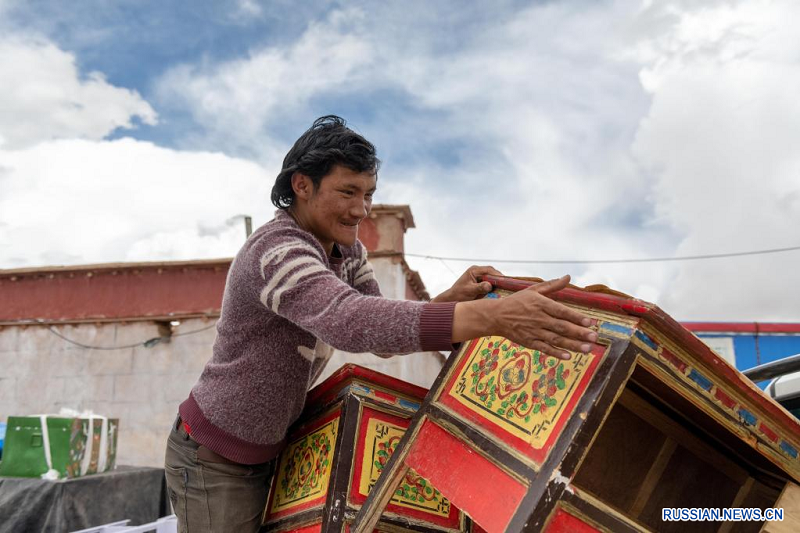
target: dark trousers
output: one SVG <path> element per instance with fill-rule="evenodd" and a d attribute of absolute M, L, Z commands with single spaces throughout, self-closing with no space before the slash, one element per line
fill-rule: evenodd
<path fill-rule="evenodd" d="M 198 450 L 201 446 L 189 436 L 178 419 L 173 425 L 168 439 L 165 460 L 165 470 L 169 496 L 178 521 L 178 533 L 258 532 L 263 514 L 266 505 L 274 461 L 258 465 L 231 464 L 198 459 Z"/>

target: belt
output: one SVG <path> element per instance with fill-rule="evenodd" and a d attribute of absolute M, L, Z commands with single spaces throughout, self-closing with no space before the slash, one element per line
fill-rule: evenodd
<path fill-rule="evenodd" d="M 177 416 L 174 426 L 175 429 L 184 439 L 191 440 L 199 445 L 196 451 L 197 459 L 212 463 L 219 463 L 233 465 L 243 465 L 231 460 L 198 443 L 195 439 L 192 438 L 182 421 L 180 415 Z"/>

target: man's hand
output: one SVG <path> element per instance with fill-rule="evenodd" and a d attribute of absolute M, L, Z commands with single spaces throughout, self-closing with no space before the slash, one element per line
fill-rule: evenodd
<path fill-rule="evenodd" d="M 572 309 L 551 299 L 547 295 L 560 291 L 568 286 L 570 279 L 568 275 L 561 278 L 540 283 L 518 292 L 501 300 L 496 319 L 499 334 L 526 347 L 538 350 L 544 354 L 563 359 L 570 359 L 570 353 L 564 350 L 586 353 L 592 349 L 591 343 L 597 341 L 597 334 L 588 327 L 592 325 L 591 319 Z"/>
<path fill-rule="evenodd" d="M 450 302 L 454 301 L 458 302 L 475 300 L 484 296 L 493 290 L 490 282 L 478 282 L 477 277 L 481 275 L 489 275 L 502 276 L 501 273 L 491 266 L 470 266 L 456 281 L 453 286 L 433 299 L 432 302 Z"/>
<path fill-rule="evenodd" d="M 521 345 L 560 359 L 570 359 L 570 351 L 588 353 L 597 339 L 597 333 L 591 330 L 592 320 L 577 311 L 553 300 L 547 296 L 568 287 L 570 276 L 540 283 L 501 299 L 491 299 L 463 302 L 456 304 L 453 328 L 453 343 L 488 335 L 503 336 Z"/>

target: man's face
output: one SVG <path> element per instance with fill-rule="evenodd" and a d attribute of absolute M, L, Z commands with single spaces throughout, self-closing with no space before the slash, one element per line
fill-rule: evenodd
<path fill-rule="evenodd" d="M 293 212 L 301 226 L 316 236 L 328 253 L 331 253 L 334 242 L 343 246 L 351 246 L 355 244 L 358 233 L 358 225 L 369 214 L 372 204 L 372 198 L 376 188 L 376 176 L 369 172 L 359 173 L 339 165 L 335 165 L 329 174 L 321 180 L 318 188 L 306 194 L 297 194 Z"/>

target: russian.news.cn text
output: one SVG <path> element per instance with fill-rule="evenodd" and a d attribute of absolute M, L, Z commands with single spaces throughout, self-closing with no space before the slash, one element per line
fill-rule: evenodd
<path fill-rule="evenodd" d="M 783 508 L 768 508 L 764 509 L 756 508 L 735 508 L 662 508 L 662 521 L 759 521 L 783 521 L 784 512 Z"/>

